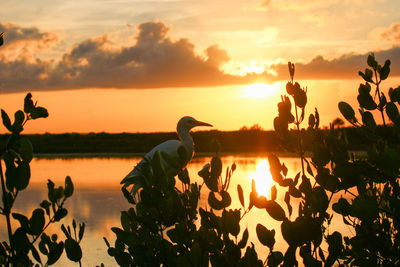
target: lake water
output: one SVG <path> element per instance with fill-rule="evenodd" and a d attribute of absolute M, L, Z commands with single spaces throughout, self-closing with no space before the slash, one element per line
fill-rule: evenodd
<path fill-rule="evenodd" d="M 95 266 L 103 263 L 107 266 L 117 266 L 113 258 L 107 255 L 107 248 L 103 240 L 103 236 L 113 243 L 115 236 L 110 228 L 115 226 L 120 227 L 120 211 L 129 209 L 130 205 L 124 198 L 120 189 L 120 181 L 141 158 L 137 157 L 93 157 L 89 158 L 35 158 L 31 164 L 31 182 L 28 189 L 20 193 L 14 207 L 14 212 L 21 212 L 29 216 L 42 200 L 47 199 L 47 180 L 50 179 L 57 185 L 63 184 L 66 176 L 71 176 L 75 187 L 74 195 L 65 203 L 69 213 L 62 223 L 71 224 L 72 218 L 76 218 L 78 222 L 86 222 L 85 234 L 81 244 L 83 251 L 82 266 Z M 269 188 L 273 185 L 266 157 L 260 156 L 222 156 L 224 169 L 236 162 L 237 168 L 233 175 L 230 185 L 230 191 L 232 199 L 232 209 L 241 208 L 236 189 L 238 183 L 243 187 L 246 206 L 248 205 L 248 198 L 251 187 L 251 178 L 256 180 L 257 191 L 269 195 Z M 241 233 L 247 227 L 250 234 L 250 241 L 256 245 L 257 252 L 266 256 L 269 250 L 258 242 L 255 230 L 257 224 L 261 223 L 269 229 L 276 229 L 276 241 L 275 249 L 284 252 L 287 246 L 280 234 L 280 223 L 270 218 L 266 211 L 254 208 L 244 218 L 241 222 Z M 192 181 L 202 182 L 197 173 L 206 163 L 210 162 L 211 157 L 201 157 L 192 160 L 188 167 L 189 173 Z M 293 177 L 301 168 L 299 159 L 293 158 L 280 158 L 289 169 L 288 177 Z M 343 224 L 340 216 L 336 215 L 329 230 L 332 234 L 334 230 L 349 231 Z M 5 219 L 1 219 L 0 224 L 0 239 L 5 241 L 6 235 Z M 285 191 L 280 191 L 277 185 L 278 191 L 277 200 L 282 206 L 287 214 L 286 205 L 283 200 Z M 64 252 L 62 258 L 55 266 L 70 266 L 74 264 L 67 260 Z M 206 190 L 202 190 L 202 195 L 200 205 L 205 205 L 208 196 Z M 292 197 L 293 217 L 297 214 L 298 203 Z M 48 233 L 57 233 L 60 237 L 64 238 L 63 234 L 58 231 L 59 227 L 49 228 Z M 15 223 L 13 230 L 19 224 Z"/>

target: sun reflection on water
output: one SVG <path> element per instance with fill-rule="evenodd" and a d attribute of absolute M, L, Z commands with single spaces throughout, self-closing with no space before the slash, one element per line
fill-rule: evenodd
<path fill-rule="evenodd" d="M 269 165 L 266 159 L 263 159 L 257 163 L 256 166 L 256 171 L 254 172 L 250 172 L 249 175 L 249 179 L 254 179 L 255 181 L 257 193 L 266 197 L 269 195 L 271 187 L 274 184 L 271 174 L 269 170 Z"/>

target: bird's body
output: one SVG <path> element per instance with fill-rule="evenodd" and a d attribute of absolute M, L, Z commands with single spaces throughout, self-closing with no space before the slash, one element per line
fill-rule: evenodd
<path fill-rule="evenodd" d="M 184 147 L 186 154 L 186 159 L 183 163 L 181 170 L 186 166 L 186 164 L 190 161 L 194 154 L 194 147 L 193 140 L 190 134 L 190 130 L 194 127 L 199 126 L 212 126 L 210 124 L 198 121 L 191 117 L 186 116 L 180 119 L 177 125 L 177 132 L 180 140 L 169 140 L 162 143 L 158 145 L 146 154 L 143 158 L 125 178 L 120 182 L 126 187 L 133 185 L 132 192 L 136 192 L 142 185 L 138 182 L 140 180 L 140 176 L 143 176 L 150 167 L 151 160 L 156 152 L 160 152 L 162 156 L 165 152 L 170 158 L 175 159 L 180 159 L 179 147 Z M 161 162 L 167 175 L 169 176 L 173 176 L 177 175 L 180 170 L 175 167 L 177 166 L 171 166 L 165 159 L 161 157 Z"/>

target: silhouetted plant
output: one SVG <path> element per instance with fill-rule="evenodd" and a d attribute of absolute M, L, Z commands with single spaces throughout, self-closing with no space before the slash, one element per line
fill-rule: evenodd
<path fill-rule="evenodd" d="M 338 252 L 339 257 L 343 262 L 361 266 L 392 266 L 400 264 L 400 189 L 399 185 L 400 157 L 400 149 L 399 145 L 400 137 L 400 124 L 398 106 L 400 99 L 400 87 L 388 89 L 389 102 L 379 86 L 387 78 L 390 72 L 390 61 L 386 60 L 382 67 L 376 60 L 374 54 L 370 54 L 367 61 L 369 67 L 363 72 L 359 72 L 360 76 L 365 80 L 365 84 L 360 84 L 357 99 L 360 106 L 359 111 L 361 118 L 361 122 L 359 122 L 352 107 L 344 102 L 339 102 L 339 109 L 345 118 L 356 127 L 361 128 L 368 141 L 366 158 L 355 158 L 351 160 L 351 164 L 342 171 L 343 175 L 351 176 L 351 183 L 355 188 L 352 200 L 341 198 L 332 206 L 333 210 L 342 215 L 345 223 L 352 226 L 355 231 L 354 236 L 344 237 L 344 244 Z M 373 114 L 374 109 L 380 113 L 383 125 L 377 126 Z M 370 95 L 373 86 L 375 90 L 375 98 Z M 385 117 L 385 112 L 390 121 L 389 127 Z M 391 138 L 395 138 L 395 142 L 387 143 Z"/>
<path fill-rule="evenodd" d="M 46 109 L 34 103 L 32 99 L 32 95 L 28 93 L 25 98 L 23 111 L 19 110 L 15 113 L 13 124 L 5 111 L 1 109 L 1 116 L 4 125 L 10 133 L 5 147 L 1 148 L 0 155 L 5 164 L 6 169 L 4 173 L 1 160 L 0 163 L 0 172 L 2 195 L 2 207 L 0 207 L 0 215 L 4 216 L 6 221 L 8 240 L 0 242 L 0 266 L 33 266 L 33 260 L 37 262 L 34 266 L 46 266 L 51 265 L 58 261 L 65 247 L 68 258 L 74 261 L 80 261 L 81 256 L 78 257 L 77 253 L 79 245 L 74 244 L 69 246 L 72 242 L 67 239 L 64 246 L 64 241 L 57 241 L 59 237 L 55 234 L 50 236 L 45 233 L 47 227 L 51 224 L 59 221 L 67 215 L 67 210 L 64 206 L 65 201 L 72 196 L 74 189 L 72 181 L 70 177 L 66 177 L 64 186 L 55 187 L 55 184 L 49 179 L 47 184 L 48 190 L 48 200 L 44 200 L 40 203 L 40 207 L 35 209 L 30 217 L 11 211 L 19 193 L 27 188 L 29 184 L 31 174 L 30 163 L 33 158 L 33 147 L 28 138 L 21 136 L 24 126 L 28 121 L 48 117 L 48 113 Z M 20 225 L 14 232 L 12 229 L 11 217 L 18 221 Z M 84 232 L 84 224 L 80 225 L 79 242 L 82 237 Z M 3 32 L 0 36 L 0 46 L 3 42 Z M 75 221 L 72 222 L 75 230 Z M 47 260 L 43 260 L 43 255 Z"/>
<path fill-rule="evenodd" d="M 293 221 L 287 219 L 282 208 L 273 203 L 276 193 L 272 193 L 272 200 L 265 200 L 252 190 L 253 203 L 258 203 L 259 208 L 266 208 L 275 220 L 282 221 L 281 232 L 289 246 L 283 258 L 283 266 L 297 266 L 296 251 L 298 247 L 305 266 L 332 266 L 335 262 L 340 265 L 365 266 L 392 266 L 400 264 L 399 258 L 400 252 L 399 220 L 400 200 L 399 180 L 400 152 L 398 145 L 389 146 L 388 139 L 395 135 L 399 141 L 400 118 L 397 106 L 400 100 L 400 88 L 389 89 L 390 103 L 380 89 L 380 83 L 388 77 L 390 70 L 390 60 L 382 66 L 377 63 L 372 53 L 367 61 L 371 68 L 359 73 L 366 82 L 360 85 L 358 99 L 362 121 L 359 122 L 352 107 L 344 102 L 339 102 L 339 110 L 352 125 L 361 129 L 369 143 L 366 157 L 359 157 L 347 150 L 348 144 L 345 131 L 341 129 L 335 129 L 335 123 L 331 124 L 330 130 L 326 133 L 318 129 L 319 115 L 317 111 L 309 116 L 308 129 L 301 131 L 299 126 L 304 117 L 303 113 L 307 98 L 305 92 L 298 83 L 293 83 L 294 65 L 289 62 L 289 69 L 291 80 L 287 85 L 287 93 L 292 96 L 295 104 L 296 118 L 291 113 L 291 101 L 286 95 L 278 105 L 279 116 L 274 120 L 274 128 L 288 147 L 295 147 L 301 160 L 302 170 L 292 179 L 286 177 L 288 170 L 275 155 L 269 155 L 269 162 L 273 179 L 281 186 L 288 188 L 284 198 L 290 216 L 292 212 L 290 201 L 291 197 L 300 198 L 297 218 Z M 354 235 L 344 237 L 337 231 L 331 234 L 327 231 L 333 215 L 327 210 L 335 193 L 341 195 L 338 201 L 332 205 L 332 210 L 343 217 L 343 222 L 353 227 Z M 304 136 L 312 140 L 312 157 L 310 161 L 305 158 L 302 146 Z M 383 126 L 377 126 L 372 113 L 373 109 L 379 111 L 382 118 Z M 370 94 L 372 83 L 375 87 L 375 95 L 378 99 L 378 104 Z M 386 127 L 384 110 L 394 126 Z M 292 123 L 296 125 L 297 133 L 288 130 L 288 126 Z M 322 241 L 328 244 L 328 255 L 321 247 Z M 308 175 L 314 177 L 315 182 L 312 186 Z M 301 109 L 302 115 L 298 117 L 297 108 Z M 300 176 L 302 180 L 301 184 L 297 186 Z M 379 129 L 383 127 L 385 131 Z"/>
<path fill-rule="evenodd" d="M 112 230 L 117 236 L 114 247 L 105 239 L 109 255 L 113 256 L 120 266 L 206 266 L 210 265 L 217 266 L 262 266 L 253 245 L 247 246 L 249 234 L 247 229 L 241 232 L 240 225 L 241 220 L 248 210 L 243 213 L 238 209 L 233 210 L 229 208 L 231 204 L 231 197 L 228 191 L 231 177 L 236 168 L 236 164 L 226 168 L 225 179 L 221 174 L 223 166 L 218 153 L 212 158 L 211 163 L 205 165 L 199 174 L 203 179 L 203 184 L 191 183 L 190 178 L 186 169 L 182 170 L 178 175 L 179 182 L 175 183 L 175 178 L 167 176 L 161 164 L 161 156 L 157 151 L 151 162 L 151 166 L 144 178 L 143 186 L 134 197 L 124 187 L 122 190 L 127 200 L 135 206 L 126 211 L 121 211 L 121 221 L 122 229 L 113 226 Z M 198 206 L 204 183 L 209 191 L 207 204 Z M 168 158 L 169 163 L 178 166 L 186 159 L 174 159 Z M 238 189 L 240 201 L 244 207 L 243 191 L 239 185 Z M 246 247 L 245 254 L 240 250 Z"/>

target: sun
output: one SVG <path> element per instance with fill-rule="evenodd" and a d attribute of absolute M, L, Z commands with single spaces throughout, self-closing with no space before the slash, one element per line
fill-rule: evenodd
<path fill-rule="evenodd" d="M 264 195 L 266 198 L 269 195 L 271 187 L 274 183 L 270 172 L 268 163 L 266 159 L 262 160 L 256 164 L 256 171 L 251 173 L 250 172 L 249 178 L 250 180 L 254 179 L 255 180 L 256 190 L 259 195 Z"/>
<path fill-rule="evenodd" d="M 275 94 L 278 88 L 278 83 L 271 84 L 259 83 L 254 83 L 244 87 L 243 93 L 243 97 L 250 98 L 265 98 L 271 96 Z"/>

